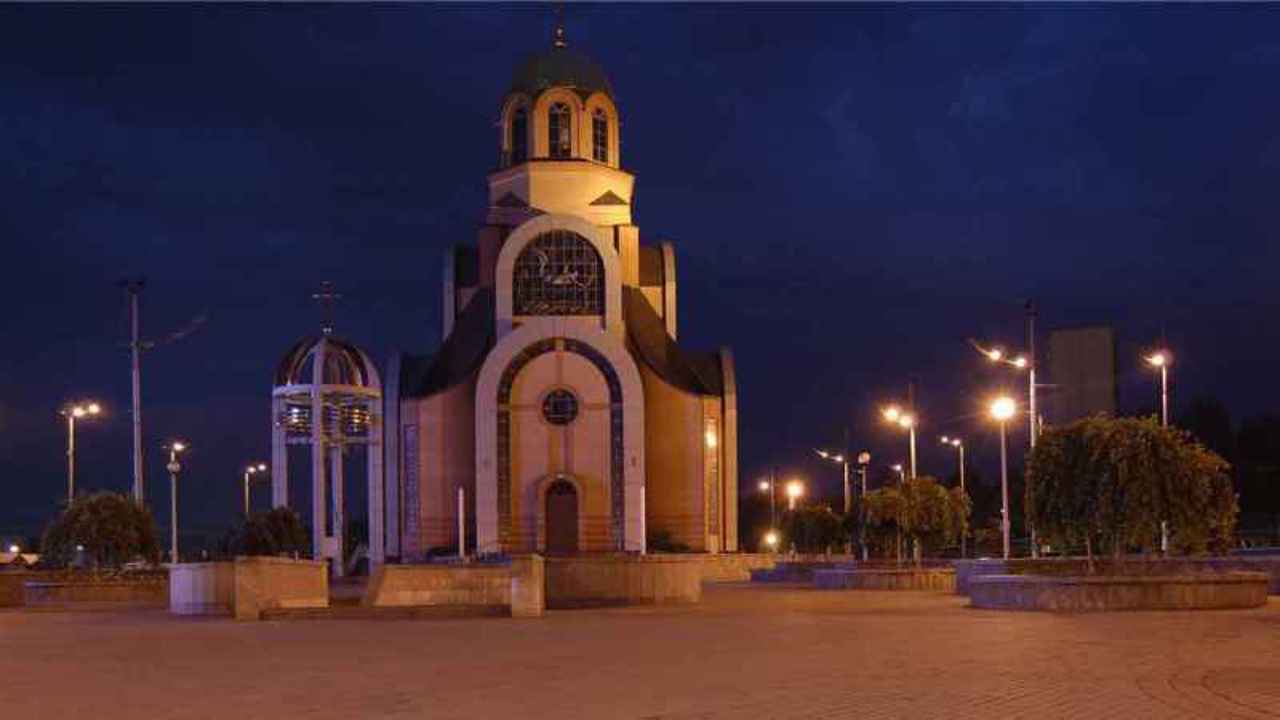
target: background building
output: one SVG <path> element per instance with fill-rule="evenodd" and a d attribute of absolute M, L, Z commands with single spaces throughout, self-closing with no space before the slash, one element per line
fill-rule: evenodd
<path fill-rule="evenodd" d="M 1116 347 L 1114 330 L 1108 326 L 1091 326 L 1050 331 L 1048 345 L 1048 383 L 1052 386 L 1046 394 L 1043 412 L 1045 423 L 1061 424 L 1095 413 L 1115 414 L 1117 404 Z"/>

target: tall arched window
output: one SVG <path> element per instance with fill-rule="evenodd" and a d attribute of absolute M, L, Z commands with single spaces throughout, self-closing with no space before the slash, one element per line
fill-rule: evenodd
<path fill-rule="evenodd" d="M 593 159 L 599 162 L 605 163 L 609 162 L 608 135 L 608 118 L 602 109 L 597 108 L 594 112 L 592 118 Z"/>
<path fill-rule="evenodd" d="M 549 141 L 549 157 L 554 158 L 569 158 L 571 154 L 571 124 L 570 109 L 565 103 L 556 103 L 550 106 L 548 119 Z"/>
<path fill-rule="evenodd" d="M 528 158 L 528 116 L 526 108 L 522 107 L 513 112 L 510 128 L 511 135 L 509 139 L 511 151 L 511 164 L 517 164 L 525 162 Z"/>

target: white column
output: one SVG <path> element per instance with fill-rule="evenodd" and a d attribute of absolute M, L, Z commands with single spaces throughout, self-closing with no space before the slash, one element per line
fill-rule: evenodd
<path fill-rule="evenodd" d="M 271 435 L 271 469 L 272 491 L 272 508 L 279 507 L 288 507 L 288 473 L 286 428 L 280 420 L 285 409 L 285 403 L 283 398 L 273 398 L 272 402 Z"/>
<path fill-rule="evenodd" d="M 333 573 L 336 578 L 344 575 L 343 559 L 344 561 L 345 522 L 344 477 L 343 466 L 343 447 L 335 443 L 329 450 L 330 456 L 332 491 L 332 516 L 333 532 L 331 546 L 334 560 Z"/>
<path fill-rule="evenodd" d="M 322 340 L 317 344 L 313 361 L 312 386 L 310 390 L 311 398 L 311 448 L 313 552 L 313 558 L 319 560 L 325 557 L 326 520 L 327 514 L 326 507 L 327 503 L 325 457 L 326 444 L 324 440 L 324 409 L 322 391 L 324 377 L 323 372 L 326 341 Z"/>
<path fill-rule="evenodd" d="M 370 423 L 368 431 L 367 461 L 368 509 L 368 554 L 371 574 L 376 566 L 381 565 L 385 561 L 384 511 L 383 444 L 383 423 L 381 415 L 381 398 L 375 398 L 368 401 Z"/>

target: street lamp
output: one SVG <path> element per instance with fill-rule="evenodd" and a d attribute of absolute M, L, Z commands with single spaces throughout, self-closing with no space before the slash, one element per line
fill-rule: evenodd
<path fill-rule="evenodd" d="M 1036 369 L 1033 360 L 1025 355 L 1011 355 L 999 347 L 986 348 L 976 341 L 970 340 L 972 345 L 991 362 L 1010 366 L 1028 372 L 1028 404 L 1030 419 L 1030 447 L 1034 448 L 1038 433 L 1038 420 L 1036 416 L 1037 399 L 1036 384 Z M 1032 335 L 1032 352 L 1034 352 L 1034 339 Z"/>
<path fill-rule="evenodd" d="M 804 485 L 798 480 L 790 480 L 786 486 L 786 492 L 789 504 L 788 509 L 792 511 L 796 510 L 796 503 L 798 499 L 804 495 Z"/>
<path fill-rule="evenodd" d="M 940 438 L 941 443 L 955 448 L 958 452 L 958 462 L 959 486 L 963 495 L 967 495 L 965 483 L 965 446 L 961 438 L 955 437 L 944 436 Z M 967 533 L 961 532 L 961 548 L 962 558 L 967 557 Z"/>
<path fill-rule="evenodd" d="M 909 441 L 910 476 L 913 480 L 917 476 L 916 445 L 915 431 L 916 419 L 912 414 L 895 405 L 891 405 L 882 409 L 882 416 L 888 422 L 908 431 Z"/>
<path fill-rule="evenodd" d="M 178 460 L 178 454 L 189 448 L 183 441 L 174 440 L 166 447 L 169 451 L 169 460 L 167 468 L 171 478 L 171 544 L 170 555 L 171 563 L 178 564 L 178 550 L 177 489 L 177 479 L 181 466 Z"/>
<path fill-rule="evenodd" d="M 76 420 L 85 418 L 98 416 L 102 411 L 101 405 L 96 402 L 90 401 L 86 402 L 69 404 L 60 411 L 67 419 L 68 442 L 67 447 L 68 491 L 68 505 L 74 500 L 75 456 L 75 428 Z"/>
<path fill-rule="evenodd" d="M 899 484 L 905 483 L 905 472 L 903 464 L 899 463 L 890 466 L 892 470 L 898 473 L 899 477 Z"/>
<path fill-rule="evenodd" d="M 1150 366 L 1159 370 L 1160 374 L 1160 388 L 1162 419 L 1162 423 L 1166 428 L 1169 424 L 1168 383 L 1168 371 L 1173 359 L 1171 353 L 1165 350 L 1159 350 L 1146 357 L 1146 361 Z"/>
<path fill-rule="evenodd" d="M 266 474 L 267 466 L 263 463 L 256 464 L 250 464 L 245 470 L 243 476 L 243 505 L 245 518 L 248 518 L 250 511 L 250 488 L 251 476 L 260 473 Z"/>
<path fill-rule="evenodd" d="M 844 498 L 843 510 L 846 515 L 850 512 L 851 504 L 849 468 L 849 462 L 847 457 L 842 454 L 832 453 L 817 448 L 815 452 L 822 458 L 841 465 L 843 470 L 843 500 Z"/>
<path fill-rule="evenodd" d="M 1007 560 L 1010 556 L 1010 538 L 1011 524 L 1009 504 L 1007 462 L 1007 421 L 1016 414 L 1016 403 L 1011 397 L 1003 396 L 997 398 L 991 403 L 989 410 L 991 417 L 999 423 L 1001 444 L 1001 477 L 1002 499 L 1002 523 L 1003 557 Z"/>
<path fill-rule="evenodd" d="M 1171 353 L 1166 350 L 1159 350 L 1144 358 L 1151 367 L 1158 368 L 1160 375 L 1160 390 L 1162 426 L 1169 427 L 1169 416 L 1168 371 L 1173 359 Z M 1168 552 L 1168 532 L 1167 521 L 1161 521 L 1161 552 Z"/>
<path fill-rule="evenodd" d="M 768 480 L 761 480 L 758 486 L 760 491 L 768 493 L 770 506 L 770 528 L 777 528 L 776 507 L 776 494 L 775 490 L 776 470 L 771 470 Z"/>
<path fill-rule="evenodd" d="M 779 543 L 779 534 L 774 530 L 769 530 L 764 536 L 764 542 L 771 550 L 775 551 Z"/>

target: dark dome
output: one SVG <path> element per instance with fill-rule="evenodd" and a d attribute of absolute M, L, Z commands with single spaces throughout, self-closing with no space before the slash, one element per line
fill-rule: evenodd
<path fill-rule="evenodd" d="M 380 386 L 376 371 L 368 356 L 356 346 L 346 341 L 330 336 L 324 336 L 304 338 L 295 344 L 278 364 L 274 376 L 274 386 L 279 387 L 291 385 L 310 385 L 313 380 L 314 359 L 318 349 L 324 348 L 325 365 L 323 375 L 323 383 L 327 385 L 344 385 L 374 388 Z"/>
<path fill-rule="evenodd" d="M 511 92 L 522 92 L 534 97 L 552 87 L 568 87 L 573 88 L 585 97 L 598 90 L 612 97 L 613 93 L 607 77 L 601 67 L 588 57 L 564 47 L 554 47 L 549 51 L 530 56 L 518 67 L 513 77 Z"/>

